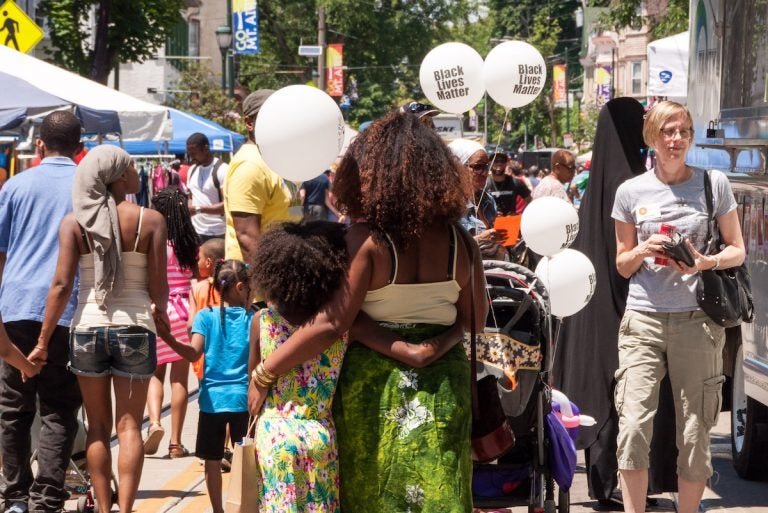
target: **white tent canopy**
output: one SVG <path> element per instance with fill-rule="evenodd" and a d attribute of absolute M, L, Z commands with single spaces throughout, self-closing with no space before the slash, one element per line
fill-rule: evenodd
<path fill-rule="evenodd" d="M 0 45 L 0 68 L 6 73 L 24 80 L 34 86 L 79 107 L 92 111 L 115 112 L 119 120 L 123 140 L 154 140 L 171 139 L 172 129 L 169 113 L 166 107 L 145 102 L 25 54 Z M 0 90 L 9 91 L 0 84 Z"/>
<path fill-rule="evenodd" d="M 676 35 L 654 41 L 648 44 L 647 52 L 649 76 L 647 90 L 648 96 L 661 96 L 682 99 L 687 97 L 688 64 L 689 48 L 689 32 L 687 31 Z"/>

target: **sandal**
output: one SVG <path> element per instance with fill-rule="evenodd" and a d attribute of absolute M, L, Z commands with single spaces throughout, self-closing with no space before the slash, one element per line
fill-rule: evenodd
<path fill-rule="evenodd" d="M 151 421 L 147 431 L 147 436 L 144 441 L 144 453 L 147 455 L 152 455 L 156 453 L 159 447 L 159 445 L 164 435 L 164 430 L 160 423 L 156 421 Z"/>
<path fill-rule="evenodd" d="M 181 458 L 189 456 L 190 452 L 181 444 L 169 444 L 168 451 L 168 457 L 171 459 Z"/>

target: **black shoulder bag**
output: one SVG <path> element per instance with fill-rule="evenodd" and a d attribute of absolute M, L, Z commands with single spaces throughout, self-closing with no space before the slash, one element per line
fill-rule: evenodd
<path fill-rule="evenodd" d="M 753 299 L 749 274 L 746 265 L 742 265 L 725 269 L 709 270 L 701 271 L 696 293 L 697 301 L 702 310 L 716 323 L 726 328 L 736 327 L 743 322 L 751 322 L 754 317 Z M 714 214 L 712 187 L 709 172 L 705 170 L 704 179 L 704 188 L 708 212 L 707 239 L 705 254 L 710 255 L 718 253 L 722 244 L 718 224 Z"/>

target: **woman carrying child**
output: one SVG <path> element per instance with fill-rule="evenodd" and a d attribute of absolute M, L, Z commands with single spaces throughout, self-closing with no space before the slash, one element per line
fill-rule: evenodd
<path fill-rule="evenodd" d="M 168 313 L 172 333 L 177 340 L 183 343 L 190 343 L 187 328 L 189 294 L 194 271 L 197 267 L 197 259 L 199 240 L 192 224 L 187 205 L 187 198 L 177 187 L 170 187 L 158 191 L 152 199 L 153 208 L 162 214 L 166 221 L 168 234 L 167 259 L 167 279 L 169 291 Z M 188 456 L 190 452 L 181 444 L 181 435 L 187 410 L 188 392 L 189 363 L 167 345 L 163 339 L 157 339 L 157 368 L 150 382 L 147 405 L 150 422 L 144 444 L 145 454 L 151 455 L 156 453 L 164 433 L 160 420 L 164 392 L 163 388 L 167 365 L 170 364 L 171 400 L 171 434 L 168 449 L 168 458 L 176 458 Z"/>
<path fill-rule="evenodd" d="M 470 190 L 469 179 L 438 135 L 412 115 L 392 113 L 375 122 L 352 143 L 337 172 L 334 188 L 338 203 L 351 218 L 362 220 L 349 229 L 346 240 L 350 262 L 348 273 L 327 303 L 307 320 L 256 367 L 249 393 L 249 410 L 258 413 L 266 396 L 285 394 L 284 376 L 296 372 L 296 366 L 314 358 L 349 330 L 361 310 L 408 341 L 429 340 L 424 344 L 386 343 L 386 336 L 370 327 L 356 327 L 349 336 L 352 341 L 378 342 L 375 351 L 357 344 L 350 345 L 341 375 L 333 413 L 339 440 L 341 507 L 346 513 L 376 511 L 471 512 L 470 370 L 463 347 L 450 344 L 458 339 L 446 334 L 469 327 L 472 297 L 484 298 L 485 279 L 476 245 L 455 225 L 465 210 Z M 400 346 L 410 350 L 425 350 L 405 365 L 396 361 Z M 474 301 L 476 319 L 485 319 L 488 304 L 483 300 Z M 307 280 L 323 270 L 304 265 Z M 318 384 L 299 373 L 309 386 Z"/>
<path fill-rule="evenodd" d="M 227 424 L 229 426 L 232 443 L 238 442 L 245 436 L 248 422 L 247 402 L 249 342 L 249 330 L 254 313 L 249 304 L 250 291 L 245 264 L 234 259 L 218 263 L 213 278 L 214 286 L 221 296 L 222 302 L 218 308 L 209 307 L 199 311 L 194 319 L 191 344 L 179 342 L 169 331 L 169 326 L 158 322 L 158 328 L 164 340 L 187 361 L 195 361 L 203 354 L 205 367 L 200 387 L 199 405 L 200 409 L 195 455 L 205 461 L 205 478 L 213 513 L 223 513 L 222 500 L 222 480 L 221 475 Z"/>
<path fill-rule="evenodd" d="M 78 166 L 73 185 L 73 213 L 65 217 L 60 226 L 58 263 L 47 301 L 44 319 L 38 345 L 46 347 L 67 302 L 79 267 L 78 305 L 73 318 L 70 341 L 70 369 L 77 377 L 88 422 L 86 458 L 100 513 L 111 512 L 112 497 L 111 482 L 112 468 L 110 440 L 114 423 L 120 449 L 118 455 L 118 504 L 121 513 L 131 513 L 138 487 L 144 458 L 141 434 L 141 425 L 149 381 L 156 367 L 155 326 L 152 315 L 152 304 L 158 317 L 166 319 L 167 290 L 166 273 L 166 226 L 161 214 L 126 201 L 125 196 L 139 191 L 139 176 L 128 154 L 116 146 L 102 145 L 91 150 Z M 112 394 L 115 398 L 113 419 Z"/>

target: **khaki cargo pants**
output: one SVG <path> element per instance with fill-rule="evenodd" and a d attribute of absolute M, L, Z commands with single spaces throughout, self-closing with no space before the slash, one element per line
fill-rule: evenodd
<path fill-rule="evenodd" d="M 722 399 L 722 351 L 725 340 L 725 330 L 716 324 L 703 312 L 656 313 L 627 310 L 622 319 L 619 330 L 619 368 L 616 374 L 615 406 L 619 416 L 619 429 L 617 455 L 619 469 L 647 469 L 649 465 L 649 451 L 654 419 L 658 405 L 660 383 L 665 374 L 669 374 L 674 397 L 676 422 L 676 442 L 679 452 L 677 467 L 678 476 L 688 481 L 706 481 L 712 474 L 709 434 L 718 417 Z"/>

